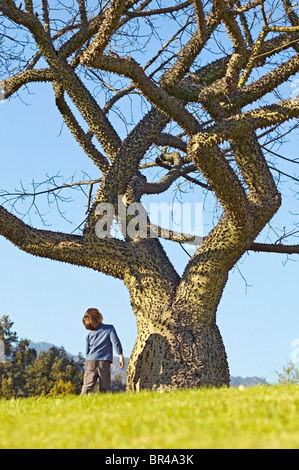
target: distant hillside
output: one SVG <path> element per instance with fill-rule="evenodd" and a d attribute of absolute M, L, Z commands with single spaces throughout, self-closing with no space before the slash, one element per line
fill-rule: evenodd
<path fill-rule="evenodd" d="M 248 387 L 255 386 L 261 384 L 266 385 L 270 385 L 263 379 L 255 376 L 253 377 L 245 377 L 245 378 L 238 376 L 239 377 L 234 377 L 230 376 L 230 387 L 238 387 L 241 385 Z M 128 363 L 129 358 L 125 358 L 125 365 L 124 369 L 120 369 L 119 364 L 119 357 L 113 357 L 113 363 L 111 369 L 111 375 L 113 379 L 116 375 L 120 375 L 124 384 L 126 381 L 126 371 Z M 34 342 L 30 341 L 29 347 L 35 349 L 38 355 L 42 350 L 46 351 L 56 345 L 46 342 Z M 69 352 L 68 355 L 74 357 Z"/>
<path fill-rule="evenodd" d="M 47 342 L 32 342 L 30 339 L 29 344 L 29 348 L 32 348 L 36 350 L 38 356 L 42 351 L 47 351 L 52 347 L 58 347 L 53 344 L 51 344 Z"/>
<path fill-rule="evenodd" d="M 230 385 L 233 387 L 238 387 L 241 385 L 248 387 L 259 385 L 271 385 L 268 383 L 263 379 L 255 376 L 253 377 L 246 377 L 244 378 L 239 376 L 237 377 L 230 377 Z"/>

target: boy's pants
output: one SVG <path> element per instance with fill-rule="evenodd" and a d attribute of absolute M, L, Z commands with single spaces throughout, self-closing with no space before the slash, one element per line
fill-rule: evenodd
<path fill-rule="evenodd" d="M 111 391 L 111 374 L 110 370 L 111 366 L 111 362 L 106 360 L 87 360 L 86 365 L 81 394 L 82 395 L 86 394 L 90 392 L 94 389 L 97 380 L 99 377 L 99 391 L 104 393 Z"/>

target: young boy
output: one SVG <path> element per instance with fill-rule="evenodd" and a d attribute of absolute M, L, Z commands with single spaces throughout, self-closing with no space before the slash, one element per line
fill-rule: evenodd
<path fill-rule="evenodd" d="M 83 323 L 86 329 L 90 330 L 86 338 L 86 365 L 81 395 L 85 395 L 93 390 L 98 377 L 99 379 L 99 388 L 100 392 L 111 392 L 111 377 L 110 370 L 113 359 L 112 351 L 114 347 L 119 356 L 121 370 L 124 366 L 124 360 L 122 346 L 113 325 L 109 325 L 103 324 L 103 317 L 97 308 L 89 308 L 86 312 L 83 318 Z"/>

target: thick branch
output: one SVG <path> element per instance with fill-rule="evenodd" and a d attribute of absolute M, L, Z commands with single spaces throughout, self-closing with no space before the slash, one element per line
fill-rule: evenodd
<path fill-rule="evenodd" d="M 295 11 L 295 5 L 297 5 L 297 2 L 293 7 L 290 0 L 283 0 L 284 8 L 292 26 L 299 26 L 299 16 Z M 299 44 L 297 43 L 293 45 L 295 51 L 299 52 Z"/>
<path fill-rule="evenodd" d="M 44 28 L 47 34 L 50 36 L 50 23 L 49 12 L 49 8 L 48 1 L 46 0 L 42 0 L 43 17 L 44 23 Z"/>
<path fill-rule="evenodd" d="M 5 95 L 5 100 L 11 96 L 20 89 L 23 85 L 34 82 L 46 82 L 51 81 L 56 77 L 52 70 L 48 69 L 36 69 L 34 70 L 27 70 L 9 78 L 4 81 Z"/>
<path fill-rule="evenodd" d="M 138 170 L 139 164 L 145 153 L 155 140 L 156 135 L 159 135 L 168 122 L 168 119 L 157 109 L 153 108 L 135 127 L 123 142 L 105 176 L 102 184 L 96 197 L 87 222 L 85 228 L 85 233 L 91 233 L 97 220 L 95 209 L 98 203 L 103 202 L 108 202 L 112 204 L 116 207 L 119 195 L 125 195 L 128 187 L 132 179 Z"/>
<path fill-rule="evenodd" d="M 101 9 L 99 13 L 96 17 L 92 18 L 86 23 L 83 20 L 83 24 L 79 31 L 75 34 L 65 43 L 61 46 L 59 53 L 60 57 L 65 59 L 70 56 L 76 51 L 80 50 L 95 34 L 97 34 L 100 28 L 103 28 L 103 24 L 106 24 L 106 28 L 109 27 L 109 14 L 111 18 L 111 7 L 105 10 Z M 76 57 L 74 58 L 71 65 L 76 66 L 80 63 L 80 59 L 81 53 Z M 126 9 L 132 6 L 140 0 L 133 1 L 129 0 L 126 3 Z M 118 27 L 113 22 L 113 27 Z M 104 8 L 108 2 L 105 3 L 103 8 Z M 118 25 L 121 26 L 121 20 Z M 106 31 L 107 34 L 107 28 Z"/>
<path fill-rule="evenodd" d="M 236 19 L 224 0 L 214 0 L 214 4 L 218 10 L 226 27 L 229 36 L 234 46 L 234 52 L 231 57 L 228 64 L 226 74 L 226 80 L 228 85 L 231 86 L 237 83 L 240 71 L 243 66 L 244 60 L 245 55 L 246 57 L 246 42 L 244 38 L 241 30 Z"/>
<path fill-rule="evenodd" d="M 272 253 L 291 254 L 299 254 L 299 245 L 290 245 L 274 244 L 254 243 L 250 245 L 248 249 L 251 251 L 260 252 Z"/>
<path fill-rule="evenodd" d="M 175 148 L 184 151 L 182 152 L 186 152 L 187 148 L 187 144 L 183 140 L 178 137 L 177 136 L 165 133 L 161 133 L 155 137 L 154 143 L 161 146 L 166 146 Z"/>
<path fill-rule="evenodd" d="M 254 82 L 249 85 L 245 86 L 240 90 L 233 93 L 226 97 L 221 101 L 221 105 L 227 108 L 231 112 L 252 103 L 266 94 L 274 90 L 278 86 L 288 80 L 288 78 L 295 74 L 299 71 L 299 53 L 286 62 Z"/>
<path fill-rule="evenodd" d="M 86 25 L 87 21 L 87 13 L 86 9 L 85 0 L 78 0 L 79 7 L 81 20 L 83 25 Z"/>
<path fill-rule="evenodd" d="M 220 18 L 212 12 L 206 21 L 207 26 L 206 30 L 207 32 L 202 37 L 202 32 L 196 31 L 193 35 L 190 40 L 183 49 L 179 55 L 177 60 L 170 70 L 166 71 L 161 79 L 161 86 L 169 91 L 179 83 L 184 77 L 188 72 L 194 61 L 208 40 L 210 36 L 216 28 L 220 22 Z"/>
<path fill-rule="evenodd" d="M 78 123 L 73 114 L 71 110 L 67 104 L 64 98 L 64 91 L 60 84 L 56 82 L 52 84 L 55 94 L 56 100 L 56 104 L 65 122 L 69 128 L 76 140 L 86 153 L 101 170 L 103 174 L 107 171 L 109 164 L 108 160 L 97 149 L 92 143 L 89 135 L 85 133 Z"/>
<path fill-rule="evenodd" d="M 284 100 L 284 101 L 235 115 L 212 126 L 203 134 L 199 138 L 211 145 L 217 143 L 219 144 L 225 140 L 229 140 L 233 136 L 237 136 L 241 137 L 245 133 L 253 130 L 265 128 L 277 124 L 281 124 L 286 121 L 299 116 L 299 100 L 294 99 Z"/>
<path fill-rule="evenodd" d="M 299 4 L 295 3 L 293 7 L 292 4 L 290 0 L 283 0 L 285 10 L 292 25 L 293 26 L 299 26 L 299 16 L 295 11 L 295 6 Z"/>
<path fill-rule="evenodd" d="M 205 139 L 204 134 L 200 134 L 191 139 L 188 145 L 188 158 L 194 162 L 215 193 L 226 213 L 237 227 L 242 227 L 250 232 L 250 228 L 251 222 L 247 202 L 246 194 L 237 176 L 227 161 L 218 147 L 214 145 L 210 146 Z"/>
<path fill-rule="evenodd" d="M 32 2 L 28 0 L 28 4 L 26 7 L 26 13 L 18 9 L 15 4 L 13 0 L 0 0 L 0 10 L 9 18 L 16 23 L 27 27 L 34 37 L 37 43 L 40 50 L 44 56 L 46 60 L 55 60 L 56 56 L 56 52 L 50 37 L 37 17 L 33 12 Z"/>
<path fill-rule="evenodd" d="M 247 134 L 243 134 L 242 138 L 235 139 L 231 138 L 231 144 L 234 151 L 235 159 L 246 183 L 250 191 L 248 197 L 250 204 L 250 210 L 253 216 L 254 230 L 254 239 L 266 224 L 273 216 L 277 211 L 281 204 L 281 197 L 278 191 L 270 170 L 265 159 L 257 138 L 253 131 Z"/>
<path fill-rule="evenodd" d="M 116 131 L 92 95 L 83 83 L 68 64 L 60 63 L 57 72 L 59 81 L 88 124 L 109 157 L 113 157 L 117 151 L 121 143 L 121 141 Z"/>
<path fill-rule="evenodd" d="M 251 236 L 246 230 L 231 223 L 230 216 L 224 216 L 217 225 L 204 240 L 203 243 L 192 257 L 187 265 L 183 274 L 181 282 L 176 291 L 175 306 L 182 309 L 195 307 L 193 317 L 194 322 L 207 322 L 211 324 L 215 324 L 215 313 L 221 297 L 223 290 L 228 278 L 228 273 L 244 252 L 248 248 Z"/>
<path fill-rule="evenodd" d="M 254 132 L 250 132 L 237 139 L 231 138 L 230 140 L 236 161 L 246 183 L 250 190 L 249 199 L 256 201 L 260 205 L 264 204 L 267 199 L 267 204 L 270 205 L 271 200 L 276 196 L 278 192 L 271 173 L 256 136 Z"/>
<path fill-rule="evenodd" d="M 93 40 L 90 46 L 85 49 L 83 56 L 82 61 L 88 64 L 92 63 L 96 57 L 102 54 L 116 28 L 120 18 L 124 10 L 128 3 L 128 0 L 114 0 L 109 8 L 105 13 L 105 16 L 100 26 L 98 31 Z"/>
<path fill-rule="evenodd" d="M 243 13 L 250 10 L 263 3 L 264 0 L 252 0 L 254 1 L 249 1 L 246 5 L 240 6 L 239 6 L 232 11 L 236 14 L 238 14 Z"/>
<path fill-rule="evenodd" d="M 207 37 L 207 27 L 205 15 L 203 7 L 201 0 L 190 0 L 190 1 L 193 5 L 195 10 L 197 23 L 197 27 L 200 35 L 202 38 Z"/>
<path fill-rule="evenodd" d="M 126 270 L 126 263 L 129 258 L 128 248 L 125 243 L 119 240 L 111 239 L 100 240 L 96 239 L 92 245 L 86 245 L 84 239 L 78 236 L 36 229 L 29 226 L 8 211 L 2 206 L 0 206 L 0 235 L 2 235 L 23 251 L 37 256 L 65 262 L 75 265 L 88 267 L 93 269 L 118 278 L 124 278 Z"/>

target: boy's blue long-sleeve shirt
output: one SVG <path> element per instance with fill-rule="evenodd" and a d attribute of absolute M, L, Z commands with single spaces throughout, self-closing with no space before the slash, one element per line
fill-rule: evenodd
<path fill-rule="evenodd" d="M 86 340 L 86 360 L 107 360 L 113 363 L 113 345 L 118 355 L 123 353 L 122 346 L 117 334 L 113 325 L 100 324 L 95 330 L 91 330 L 87 335 Z"/>

